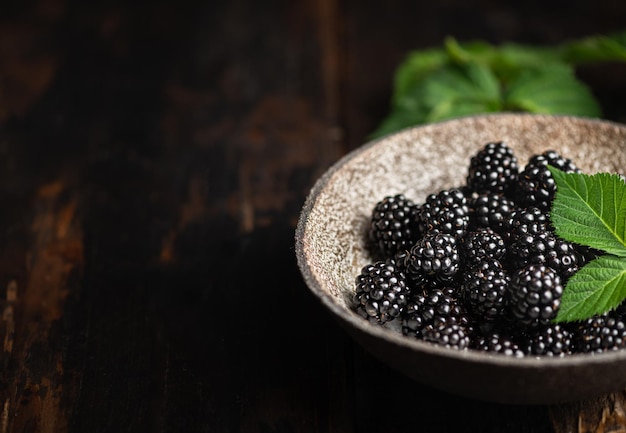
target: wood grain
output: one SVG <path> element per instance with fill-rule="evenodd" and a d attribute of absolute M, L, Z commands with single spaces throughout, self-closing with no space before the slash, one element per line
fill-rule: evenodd
<path fill-rule="evenodd" d="M 554 407 L 498 405 L 451 396 L 408 381 L 358 348 L 307 292 L 295 262 L 293 239 L 298 213 L 313 182 L 336 160 L 365 141 L 388 110 L 393 70 L 410 50 L 439 44 L 449 32 L 463 38 L 547 43 L 620 26 L 625 9 L 620 2 L 572 2 L 566 15 L 558 4 L 527 2 L 519 8 L 482 1 L 471 7 L 458 0 L 431 3 L 316 0 L 251 2 L 218 0 L 209 2 L 32 0 L 4 5 L 0 23 L 0 336 L 0 432 L 362 432 L 366 431 L 493 432 L 624 432 L 623 392 L 594 401 Z M 583 70 L 605 107 L 607 119 L 625 120 L 623 65 Z"/>

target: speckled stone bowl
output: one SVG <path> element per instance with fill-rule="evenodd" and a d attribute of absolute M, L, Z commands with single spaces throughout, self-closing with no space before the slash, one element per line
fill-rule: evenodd
<path fill-rule="evenodd" d="M 430 192 L 464 184 L 470 157 L 489 141 L 503 141 L 514 150 L 522 167 L 531 155 L 551 148 L 570 158 L 587 173 L 602 171 L 626 173 L 626 125 L 604 121 L 571 117 L 522 114 L 495 114 L 467 117 L 407 129 L 363 145 L 338 161 L 316 182 L 302 209 L 296 232 L 296 253 L 299 267 L 306 283 L 312 292 L 355 340 L 379 359 L 419 382 L 463 396 L 502 403 L 549 404 L 590 398 L 626 388 L 626 350 L 594 355 L 579 354 L 561 358 L 539 357 L 513 358 L 474 351 L 459 351 L 438 346 L 404 336 L 396 329 L 371 324 L 353 312 L 351 305 L 355 278 L 363 266 L 371 261 L 365 246 L 367 226 L 371 211 L 377 202 L 388 194 L 403 193 L 419 204 Z"/>

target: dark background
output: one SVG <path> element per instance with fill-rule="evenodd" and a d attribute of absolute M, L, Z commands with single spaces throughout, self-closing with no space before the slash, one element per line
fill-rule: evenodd
<path fill-rule="evenodd" d="M 145 432 L 489 432 L 624 431 L 623 393 L 591 402 L 554 407 L 496 405 L 453 396 L 409 381 L 376 360 L 350 340 L 306 290 L 295 262 L 294 231 L 301 206 L 315 180 L 337 159 L 364 143 L 388 111 L 394 69 L 411 50 L 439 46 L 448 34 L 460 40 L 554 44 L 573 38 L 625 29 L 626 3 L 613 1 L 527 1 L 514 5 L 486 0 L 470 3 L 457 0 L 430 2 L 348 0 L 186 1 L 114 1 L 29 0 L 3 5 L 0 17 L 0 281 L 3 349 L 0 382 L 0 432 Z M 607 64 L 578 71 L 604 107 L 604 118 L 626 122 L 624 64 Z"/>

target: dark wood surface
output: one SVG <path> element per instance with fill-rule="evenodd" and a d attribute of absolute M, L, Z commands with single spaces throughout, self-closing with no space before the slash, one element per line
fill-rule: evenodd
<path fill-rule="evenodd" d="M 330 0 L 204 1 L 116 1 L 26 0 L 3 5 L 0 14 L 0 265 L 1 322 L 0 432 L 496 432 L 626 432 L 625 393 L 618 393 L 592 401 L 556 406 L 509 406 L 460 398 L 409 381 L 359 348 L 308 293 L 295 263 L 294 231 L 300 209 L 313 182 L 338 158 L 362 144 L 387 112 L 393 70 L 410 50 L 439 45 L 446 35 L 493 42 L 556 43 L 572 37 L 622 29 L 626 2 L 522 2 L 517 8 L 486 0 L 475 3 L 456 0 L 436 2 Z M 626 121 L 626 70 L 622 64 L 582 69 L 610 120 Z"/>

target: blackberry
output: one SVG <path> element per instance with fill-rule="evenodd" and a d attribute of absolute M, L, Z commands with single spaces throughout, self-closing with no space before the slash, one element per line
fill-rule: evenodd
<path fill-rule="evenodd" d="M 401 314 L 408 301 L 409 289 L 406 283 L 404 274 L 397 271 L 393 261 L 377 261 L 362 268 L 361 272 L 356 278 L 355 285 L 356 285 L 354 298 L 356 311 L 364 318 L 382 324 L 391 321 Z"/>
<path fill-rule="evenodd" d="M 536 233 L 529 233 L 525 236 L 518 236 L 518 238 L 509 248 L 509 254 L 513 267 L 520 268 L 530 264 L 543 264 L 557 271 L 565 283 L 578 269 L 579 256 L 573 244 L 559 238 L 554 233 L 547 231 Z"/>
<path fill-rule="evenodd" d="M 577 352 L 588 353 L 596 353 L 626 348 L 626 325 L 623 318 L 610 313 L 606 313 L 601 315 L 597 315 L 581 322 L 576 331 L 576 340 L 575 347 Z"/>
<path fill-rule="evenodd" d="M 530 264 L 518 270 L 510 276 L 508 308 L 517 322 L 524 326 L 533 327 L 548 325 L 557 316 L 563 291 L 563 287 L 560 276 L 555 270 L 542 264 Z"/>
<path fill-rule="evenodd" d="M 412 201 L 401 194 L 392 196 L 388 196 L 376 204 L 371 215 L 369 229 L 369 238 L 374 248 L 374 255 L 381 259 L 391 257 L 400 250 L 409 248 L 419 236 L 418 227 L 416 223 L 416 217 L 419 207 Z"/>
<path fill-rule="evenodd" d="M 545 211 L 549 211 L 556 191 L 556 184 L 548 168 L 548 164 L 567 172 L 582 172 L 571 160 L 563 157 L 553 150 L 548 150 L 541 154 L 532 156 L 520 174 L 516 187 L 519 204 L 523 207 L 533 206 L 541 209 Z"/>
<path fill-rule="evenodd" d="M 506 307 L 508 286 L 510 282 L 510 278 L 507 274 L 498 260 L 492 259 L 486 259 L 472 268 L 464 274 L 461 286 L 461 290 L 468 309 L 475 317 L 480 317 L 482 321 L 491 322 L 500 319 L 504 312 Z"/>
<path fill-rule="evenodd" d="M 502 194 L 494 193 L 485 193 L 473 196 L 468 200 L 468 204 L 470 216 L 470 228 L 473 229 L 483 227 L 488 227 L 499 233 L 502 233 L 508 230 L 508 223 L 516 209 L 515 203 L 513 201 Z"/>
<path fill-rule="evenodd" d="M 494 332 L 486 335 L 477 337 L 471 346 L 472 349 L 514 357 L 520 358 L 525 356 L 525 353 L 513 336 L 504 333 Z"/>
<path fill-rule="evenodd" d="M 516 183 L 518 178 L 519 168 L 517 159 L 512 150 L 503 142 L 489 142 L 478 153 L 471 158 L 466 181 L 468 188 L 479 193 L 491 192 L 509 194 Z"/>
<path fill-rule="evenodd" d="M 415 283 L 426 281 L 436 286 L 447 283 L 453 280 L 460 267 L 460 258 L 455 238 L 451 235 L 437 232 L 428 232 L 413 245 L 410 250 L 406 262 L 408 278 Z"/>
<path fill-rule="evenodd" d="M 505 257 L 507 249 L 504 241 L 502 237 L 491 229 L 487 227 L 483 227 L 467 233 L 460 243 L 460 252 L 462 259 L 467 266 L 472 266 L 481 262 L 483 259 L 490 258 L 499 260 Z"/>
<path fill-rule="evenodd" d="M 556 270 L 561 277 L 564 283 L 579 269 L 582 257 L 577 250 L 575 245 L 572 243 L 557 237 L 556 235 L 550 235 L 548 238 L 548 244 L 549 250 L 546 256 L 546 265 Z"/>
<path fill-rule="evenodd" d="M 573 349 L 573 335 L 567 327 L 560 324 L 549 324 L 533 330 L 525 335 L 525 353 L 537 356 L 549 356 L 560 357 L 566 355 L 571 354 Z"/>
<path fill-rule="evenodd" d="M 472 330 L 470 326 L 460 324 L 456 318 L 442 318 L 441 320 L 435 321 L 435 323 L 427 325 L 422 331 L 422 339 L 446 347 L 453 348 L 459 350 L 467 349 L 470 346 Z"/>
<path fill-rule="evenodd" d="M 427 291 L 418 291 L 411 296 L 402 314 L 402 334 L 422 339 L 422 332 L 427 326 L 434 325 L 438 326 L 440 322 L 455 323 L 465 326 L 469 326 L 469 319 L 465 310 L 461 302 L 459 302 L 457 290 L 450 287 L 444 287 L 440 289 L 436 288 Z"/>
<path fill-rule="evenodd" d="M 453 188 L 442 190 L 435 194 L 430 194 L 421 206 L 417 215 L 419 229 L 422 234 L 431 231 L 436 231 L 442 233 L 451 234 L 456 237 L 462 237 L 469 225 L 469 209 L 465 195 L 461 188 Z"/>
<path fill-rule="evenodd" d="M 520 236 L 524 236 L 528 234 L 535 234 L 552 231 L 552 225 L 551 225 L 548 213 L 536 207 L 529 207 L 522 209 L 516 209 L 511 215 L 505 224 L 506 232 L 503 236 L 505 236 L 505 241 L 510 244 L 516 241 Z"/>

